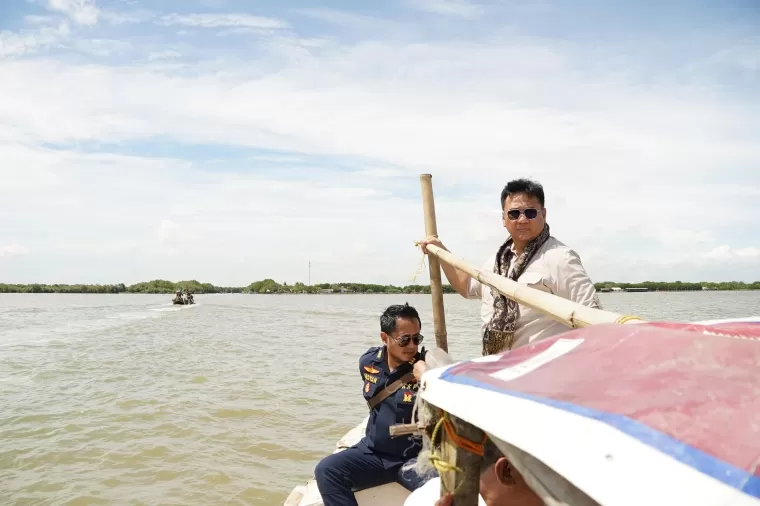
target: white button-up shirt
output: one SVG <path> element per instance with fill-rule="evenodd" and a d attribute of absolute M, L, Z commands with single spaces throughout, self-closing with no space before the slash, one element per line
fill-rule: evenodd
<path fill-rule="evenodd" d="M 577 253 L 555 238 L 550 236 L 530 261 L 517 281 L 537 289 L 554 294 L 589 307 L 601 308 L 594 285 L 585 270 Z M 570 329 L 533 308 L 519 304 L 520 315 L 517 322 L 513 348 L 556 335 Z M 481 299 L 481 316 L 482 320 L 481 337 L 492 316 L 494 299 L 490 287 L 485 285 L 471 277 L 468 288 L 467 299 Z M 488 272 L 493 272 L 495 253 L 486 260 L 481 270 Z M 512 273 L 516 256 L 513 254 L 508 273 Z"/>

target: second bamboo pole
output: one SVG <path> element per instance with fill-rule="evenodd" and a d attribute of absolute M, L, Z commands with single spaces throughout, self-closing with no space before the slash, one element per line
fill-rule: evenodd
<path fill-rule="evenodd" d="M 428 257 L 433 315 L 435 337 L 437 347 L 448 353 L 447 333 L 446 326 L 443 299 L 443 294 L 440 263 L 439 258 L 428 254 Z M 426 236 L 437 236 L 437 229 L 433 191 L 431 174 L 422 174 L 420 177 L 424 215 L 425 229 Z"/>

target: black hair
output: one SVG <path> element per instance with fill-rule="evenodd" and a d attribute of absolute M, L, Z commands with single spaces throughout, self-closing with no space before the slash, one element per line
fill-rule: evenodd
<path fill-rule="evenodd" d="M 526 179 L 518 179 L 508 182 L 502 191 L 500 199 L 501 203 L 501 209 L 503 210 L 505 201 L 508 196 L 515 194 L 526 194 L 537 199 L 542 207 L 544 207 L 545 198 L 543 186 L 540 183 Z"/>
<path fill-rule="evenodd" d="M 416 319 L 421 327 L 421 321 L 418 313 L 416 309 L 407 303 L 403 305 L 393 305 L 388 307 L 383 313 L 380 318 L 381 331 L 389 335 L 390 335 L 395 331 L 398 318 L 411 319 Z"/>
<path fill-rule="evenodd" d="M 502 452 L 493 442 L 490 437 L 487 437 L 484 446 L 484 452 L 483 457 L 481 460 L 481 473 L 485 472 L 489 467 L 495 464 L 498 459 L 504 456 Z"/>

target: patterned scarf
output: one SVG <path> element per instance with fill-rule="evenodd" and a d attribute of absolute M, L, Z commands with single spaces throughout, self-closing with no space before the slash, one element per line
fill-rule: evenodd
<path fill-rule="evenodd" d="M 506 342 L 508 350 L 512 348 L 517 321 L 519 317 L 519 306 L 517 302 L 504 296 L 495 290 L 491 289 L 494 300 L 493 307 L 494 311 L 484 334 L 482 355 L 488 355 L 501 352 Z M 549 224 L 545 224 L 541 233 L 526 246 L 524 252 L 516 259 L 513 271 L 507 278 L 514 280 L 518 279 L 537 252 L 550 236 Z M 505 277 L 509 271 L 510 262 L 514 254 L 511 248 L 513 241 L 511 237 L 499 249 L 496 256 L 493 272 Z"/>

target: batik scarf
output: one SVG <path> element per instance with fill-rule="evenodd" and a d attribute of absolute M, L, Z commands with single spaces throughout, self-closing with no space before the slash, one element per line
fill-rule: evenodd
<path fill-rule="evenodd" d="M 493 309 L 493 314 L 486 328 L 483 341 L 483 356 L 501 352 L 507 343 L 507 350 L 512 348 L 517 321 L 519 317 L 519 306 L 517 302 L 504 296 L 496 290 L 491 289 L 494 298 Z M 511 237 L 497 251 L 493 272 L 500 275 L 516 281 L 523 272 L 536 253 L 550 237 L 550 230 L 548 224 L 545 224 L 542 232 L 525 247 L 524 251 L 516 260 L 512 273 L 508 275 L 510 263 L 515 254 L 511 248 L 513 241 Z"/>

